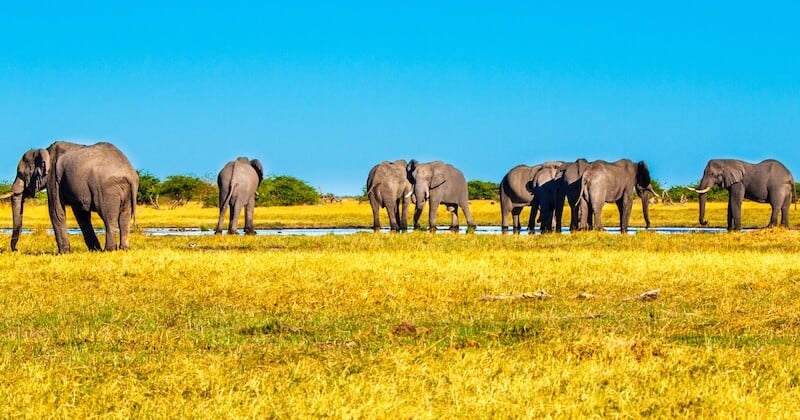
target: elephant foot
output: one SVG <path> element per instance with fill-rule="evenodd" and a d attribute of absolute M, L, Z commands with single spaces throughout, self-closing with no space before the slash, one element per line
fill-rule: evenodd
<path fill-rule="evenodd" d="M 222 230 L 216 229 L 214 232 L 215 235 L 220 235 L 222 234 Z"/>
<path fill-rule="evenodd" d="M 467 227 L 467 231 L 466 232 L 467 234 L 471 234 L 475 232 L 476 231 L 476 227 L 475 225 L 471 225 Z"/>
<path fill-rule="evenodd" d="M 450 226 L 449 231 L 454 233 L 458 233 L 459 231 L 459 226 Z"/>

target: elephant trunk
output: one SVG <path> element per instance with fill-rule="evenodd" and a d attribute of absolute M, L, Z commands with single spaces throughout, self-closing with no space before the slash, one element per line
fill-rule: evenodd
<path fill-rule="evenodd" d="M 702 193 L 700 194 L 699 195 L 699 223 L 702 227 L 703 226 L 707 225 L 708 221 L 706 220 L 705 219 L 705 214 L 707 198 L 707 194 L 706 193 Z"/>
<path fill-rule="evenodd" d="M 707 198 L 707 193 L 711 188 L 714 184 L 714 181 L 705 173 L 698 187 L 698 188 L 694 191 L 698 193 L 699 205 L 699 224 L 704 227 L 708 222 L 705 218 L 705 214 Z"/>
<path fill-rule="evenodd" d="M 22 194 L 14 194 L 11 199 L 12 209 L 12 217 L 13 227 L 10 245 L 12 251 L 16 251 L 17 247 L 16 246 L 20 236 L 22 224 L 22 217 L 24 202 L 24 198 Z"/>
<path fill-rule="evenodd" d="M 650 190 L 645 188 L 641 195 L 642 205 L 643 217 L 646 225 L 645 228 L 648 229 L 650 228 L 649 207 L 649 200 Z"/>

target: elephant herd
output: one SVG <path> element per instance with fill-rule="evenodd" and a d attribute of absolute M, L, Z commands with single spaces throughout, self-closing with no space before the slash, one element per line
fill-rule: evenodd
<path fill-rule="evenodd" d="M 618 209 L 620 232 L 627 233 L 635 193 L 641 200 L 646 229 L 650 227 L 649 206 L 650 194 L 655 195 L 648 166 L 642 161 L 635 163 L 627 158 L 612 162 L 600 160 L 590 162 L 582 158 L 572 162 L 552 161 L 532 166 L 522 165 L 515 166 L 503 177 L 499 188 L 502 232 L 508 232 L 510 214 L 512 233 L 521 232 L 520 214 L 525 207 L 532 207 L 527 229 L 532 234 L 538 214 L 541 233 L 561 231 L 563 209 L 566 201 L 571 210 L 570 230 L 604 230 L 601 215 L 604 204 L 615 203 Z M 446 205 L 452 216 L 450 230 L 458 230 L 458 207 L 462 208 L 468 224 L 468 232 L 474 230 L 475 226 L 469 208 L 467 183 L 462 172 L 451 165 L 440 161 L 426 163 L 398 161 L 385 161 L 370 169 L 366 187 L 373 214 L 373 229 L 380 230 L 379 212 L 382 207 L 388 212 L 391 231 L 405 231 L 407 227 L 407 214 L 410 203 L 415 202 L 414 228 L 419 229 L 419 218 L 427 201 L 429 203 L 429 230 L 436 230 L 436 211 L 440 203 Z M 693 190 L 699 195 L 699 223 L 706 226 L 705 211 L 708 190 L 715 185 L 720 185 L 729 191 L 727 230 L 741 230 L 741 207 L 744 199 L 770 204 L 772 210 L 769 227 L 777 226 L 780 212 L 780 226 L 788 227 L 788 209 L 794 199 L 795 183 L 790 171 L 780 162 L 770 159 L 754 164 L 732 159 L 713 159 L 708 162 L 698 188 Z"/>
<path fill-rule="evenodd" d="M 134 217 L 139 180 L 137 173 L 125 155 L 112 144 L 104 142 L 88 145 L 59 141 L 46 148 L 32 149 L 24 153 L 18 164 L 11 191 L 0 198 L 11 198 L 12 224 L 11 250 L 16 251 L 20 236 L 25 199 L 46 188 L 49 213 L 59 252 L 70 252 L 65 210 L 70 206 L 89 250 L 128 249 L 130 224 Z M 519 165 L 509 170 L 500 183 L 501 228 L 508 232 L 510 213 L 513 233 L 521 232 L 520 213 L 525 206 L 532 208 L 527 230 L 532 234 L 538 214 L 541 232 L 561 232 L 564 201 L 571 207 L 570 230 L 603 229 L 601 213 L 604 203 L 616 203 L 620 217 L 620 231 L 627 232 L 635 192 L 641 198 L 645 224 L 649 228 L 649 196 L 654 193 L 647 164 L 623 159 L 614 162 L 578 160 L 571 162 L 554 161 L 532 166 Z M 397 160 L 393 162 L 384 161 L 370 169 L 366 184 L 367 194 L 373 213 L 373 229 L 380 230 L 379 210 L 386 207 L 391 231 L 406 231 L 410 203 L 414 202 L 413 228 L 419 229 L 422 212 L 428 203 L 428 226 L 431 231 L 436 230 L 437 208 L 444 204 L 451 215 L 450 230 L 458 231 L 458 208 L 463 210 L 470 233 L 476 227 L 470 211 L 467 182 L 462 172 L 452 165 L 441 161 L 425 162 Z M 769 226 L 777 226 L 780 212 L 780 225 L 788 227 L 788 207 L 794 199 L 794 179 L 786 167 L 774 159 L 754 164 L 730 159 L 709 160 L 696 192 L 700 195 L 699 222 L 704 226 L 707 193 L 712 186 L 720 185 L 729 191 L 728 230 L 741 229 L 741 206 L 744 199 L 770 204 L 772 210 Z M 245 234 L 255 234 L 253 218 L 256 191 L 263 178 L 263 166 L 259 160 L 241 157 L 226 164 L 218 175 L 219 199 L 219 218 L 215 233 L 222 233 L 225 213 L 230 208 L 228 233 L 237 234 L 239 213 L 245 209 Z M 103 248 L 91 224 L 91 212 L 96 212 L 103 221 L 106 234 Z"/>

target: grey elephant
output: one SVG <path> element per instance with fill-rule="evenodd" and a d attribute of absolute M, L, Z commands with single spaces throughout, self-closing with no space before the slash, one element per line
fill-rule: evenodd
<path fill-rule="evenodd" d="M 555 230 L 560 232 L 561 224 L 561 216 L 563 209 L 563 195 L 559 186 L 559 179 L 563 162 L 553 161 L 532 166 L 520 165 L 513 168 L 505 175 L 500 184 L 501 232 L 508 232 L 508 215 L 512 215 L 512 231 L 516 234 L 521 231 L 520 213 L 527 206 L 531 206 L 531 213 L 528 223 L 528 232 L 533 234 L 537 214 L 541 211 L 540 221 L 541 225 L 540 229 L 543 233 Z"/>
<path fill-rule="evenodd" d="M 561 168 L 562 173 L 559 178 L 561 183 L 560 187 L 571 209 L 570 231 L 575 231 L 579 229 L 580 223 L 580 214 L 583 212 L 587 213 L 587 226 L 590 230 L 593 224 L 591 214 L 588 213 L 587 203 L 580 199 L 583 175 L 590 164 L 585 158 L 580 158 L 573 162 L 564 163 Z"/>
<path fill-rule="evenodd" d="M 793 198 L 795 186 L 792 174 L 782 163 L 776 160 L 770 159 L 755 164 L 733 159 L 713 159 L 707 163 L 703 176 L 697 189 L 691 189 L 699 193 L 699 221 L 700 225 L 706 225 L 705 212 L 708 190 L 715 185 L 721 185 L 729 191 L 729 198 L 727 212 L 727 230 L 741 230 L 741 210 L 743 199 L 747 199 L 761 203 L 769 203 L 771 207 L 771 213 L 769 227 L 778 226 L 778 215 L 780 211 L 780 224 L 788 228 L 788 211 Z"/>
<path fill-rule="evenodd" d="M 24 153 L 17 166 L 17 173 L 10 192 L 12 207 L 13 227 L 11 241 L 11 250 L 16 251 L 22 225 L 22 218 L 25 199 L 33 197 L 40 190 L 47 188 L 49 214 L 60 254 L 70 252 L 65 209 L 70 206 L 83 234 L 84 240 L 89 250 L 102 250 L 101 246 L 91 222 L 91 211 L 97 212 L 103 221 L 105 229 L 105 250 L 129 249 L 129 234 L 131 218 L 135 215 L 136 196 L 138 189 L 138 175 L 126 156 L 112 144 L 103 142 L 92 145 L 83 145 L 67 142 L 55 142 L 45 149 L 32 149 Z M 119 230 L 119 243 L 116 235 Z"/>
<path fill-rule="evenodd" d="M 397 160 L 393 162 L 384 161 L 376 165 L 370 170 L 366 183 L 367 195 L 372 209 L 373 219 L 373 229 L 376 231 L 380 230 L 380 221 L 379 216 L 380 208 L 386 208 L 389 220 L 391 231 L 403 231 L 407 230 L 408 211 L 413 191 L 412 185 L 409 181 L 406 170 L 407 164 L 406 160 Z"/>
<path fill-rule="evenodd" d="M 604 230 L 601 215 L 604 203 L 616 203 L 620 216 L 620 229 L 621 233 L 627 233 L 632 208 L 634 191 L 641 199 L 644 219 L 646 224 L 646 228 L 650 228 L 649 209 L 649 194 L 655 194 L 652 188 L 650 174 L 647 164 L 642 161 L 635 163 L 627 159 L 622 159 L 612 163 L 600 160 L 591 163 L 584 173 L 582 179 L 581 200 L 584 200 L 588 210 L 580 216 L 580 224 L 582 229 L 588 229 L 589 214 L 591 213 L 594 220 L 594 229 L 599 230 Z"/>
<path fill-rule="evenodd" d="M 440 204 L 446 205 L 451 214 L 450 231 L 458 231 L 458 207 L 462 208 L 468 225 L 468 232 L 474 231 L 475 225 L 469 207 L 467 182 L 462 172 L 450 164 L 440 161 L 420 163 L 412 159 L 407 166 L 407 173 L 408 179 L 412 184 L 415 197 L 414 228 L 420 229 L 419 219 L 427 201 L 429 204 L 429 230 L 433 232 L 436 228 L 437 209 Z"/>
<path fill-rule="evenodd" d="M 246 157 L 239 157 L 235 160 L 227 163 L 218 174 L 217 181 L 219 189 L 219 216 L 215 234 L 222 234 L 225 213 L 229 208 L 229 217 L 228 234 L 238 234 L 238 220 L 243 207 L 245 215 L 245 234 L 255 234 L 254 219 L 255 198 L 257 189 L 263 178 L 263 166 L 258 159 L 250 160 Z"/>

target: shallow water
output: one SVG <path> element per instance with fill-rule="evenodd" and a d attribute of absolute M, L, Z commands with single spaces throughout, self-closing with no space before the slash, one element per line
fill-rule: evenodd
<path fill-rule="evenodd" d="M 317 236 L 333 234 L 334 235 L 346 235 L 364 232 L 372 232 L 371 228 L 291 228 L 287 229 L 257 229 L 256 234 L 261 235 L 281 235 L 285 236 L 294 235 Z M 141 228 L 142 232 L 148 236 L 197 236 L 214 235 L 214 230 L 194 228 Z M 663 227 L 648 229 L 631 227 L 627 234 L 634 234 L 640 231 L 649 231 L 661 234 L 710 233 L 723 233 L 728 231 L 724 228 Z M 476 234 L 502 234 L 500 226 L 478 226 L 475 231 Z M 620 234 L 619 227 L 608 227 L 605 231 L 612 234 Z M 80 229 L 69 229 L 68 233 L 74 235 L 81 234 Z M 0 229 L 0 233 L 10 235 L 12 229 Z M 448 227 L 439 227 L 438 232 L 449 233 Z M 29 234 L 33 231 L 28 229 L 23 229 L 22 234 Z M 466 227 L 461 227 L 458 233 L 466 233 Z M 562 233 L 570 234 L 569 228 L 563 228 Z M 380 233 L 389 233 L 389 228 L 383 228 Z M 104 234 L 103 229 L 97 229 L 97 234 Z M 524 228 L 520 234 L 528 234 L 528 230 Z M 52 229 L 48 229 L 48 234 L 53 234 Z M 540 233 L 537 228 L 535 233 Z"/>

